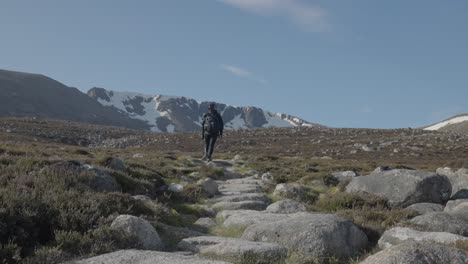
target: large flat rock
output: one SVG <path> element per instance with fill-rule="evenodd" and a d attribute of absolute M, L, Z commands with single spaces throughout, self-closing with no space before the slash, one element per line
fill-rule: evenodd
<path fill-rule="evenodd" d="M 425 202 L 442 204 L 450 198 L 451 192 L 451 183 L 447 177 L 433 172 L 423 171 L 398 169 L 394 170 L 378 172 L 367 176 L 354 177 L 346 188 L 346 192 L 359 193 L 365 193 L 377 195 L 386 198 L 391 206 L 398 207 L 406 207 L 413 204 Z"/>
<path fill-rule="evenodd" d="M 269 213 L 264 211 L 242 210 L 226 210 L 218 213 L 217 218 L 223 222 L 223 226 L 228 227 L 240 226 L 245 227 L 255 224 L 263 223 L 267 223 L 279 221 L 292 218 L 301 214 L 308 214 L 306 213 L 287 214 L 283 214 Z"/>
<path fill-rule="evenodd" d="M 444 245 L 426 242 L 407 242 L 402 244 L 390 247 L 386 249 L 368 257 L 362 262 L 359 264 L 464 264 L 468 263 L 468 252 Z"/>
<path fill-rule="evenodd" d="M 228 210 L 243 210 L 241 209 L 251 210 L 262 211 L 266 209 L 267 205 L 265 202 L 261 201 L 242 201 L 238 202 L 219 202 L 213 205 L 212 208 L 217 211 Z"/>
<path fill-rule="evenodd" d="M 460 235 L 464 236 L 468 236 L 468 214 L 463 212 L 436 212 L 414 217 L 410 222 L 419 226 L 426 231 L 437 232 L 446 232 Z"/>
<path fill-rule="evenodd" d="M 242 238 L 248 240 L 275 243 L 284 246 L 288 249 L 290 254 L 298 254 L 306 258 L 323 258 L 336 257 L 343 260 L 348 259 L 356 255 L 367 246 L 368 242 L 367 236 L 356 226 L 352 222 L 334 214 L 307 214 L 301 213 L 284 220 L 267 223 L 260 223 L 252 225 L 245 230 Z"/>
<path fill-rule="evenodd" d="M 173 264 L 229 264 L 229 262 L 217 261 L 206 259 L 191 255 L 185 255 L 176 253 L 172 253 L 153 251 L 131 250 L 123 250 L 119 251 L 102 255 L 91 258 L 75 261 L 67 262 L 67 264 L 137 264 L 164 264 L 168 263 Z"/>
<path fill-rule="evenodd" d="M 419 231 L 409 228 L 400 227 L 396 227 L 386 231 L 385 232 L 380 239 L 378 243 L 380 248 L 386 249 L 392 246 L 397 245 L 404 243 L 408 241 L 425 242 L 434 242 L 448 245 L 460 241 L 468 241 L 467 237 L 445 232 L 423 232 Z"/>
<path fill-rule="evenodd" d="M 217 259 L 221 259 L 238 263 L 264 264 L 277 263 L 283 263 L 287 256 L 288 252 L 286 248 L 272 243 L 254 242 L 236 238 L 231 238 L 211 236 L 201 236 L 182 240 L 179 244 L 179 249 L 199 254 L 206 257 Z"/>
<path fill-rule="evenodd" d="M 269 199 L 267 195 L 262 193 L 241 193 L 243 194 L 225 195 L 216 197 L 212 199 L 213 201 L 218 202 L 233 202 L 252 201 L 261 201 L 267 203 L 269 202 Z"/>

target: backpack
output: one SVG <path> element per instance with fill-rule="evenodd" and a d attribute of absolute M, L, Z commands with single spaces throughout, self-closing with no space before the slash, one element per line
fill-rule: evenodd
<path fill-rule="evenodd" d="M 217 135 L 220 131 L 220 123 L 218 117 L 214 114 L 216 113 L 207 113 L 205 116 L 205 120 L 204 131 L 211 135 Z"/>

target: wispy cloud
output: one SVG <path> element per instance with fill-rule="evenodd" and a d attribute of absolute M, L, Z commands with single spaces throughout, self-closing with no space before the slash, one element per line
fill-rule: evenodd
<path fill-rule="evenodd" d="M 266 84 L 267 82 L 265 79 L 254 74 L 250 71 L 237 66 L 236 66 L 224 64 L 222 66 L 221 64 L 221 69 L 238 77 L 252 80 L 259 82 L 263 84 Z"/>
<path fill-rule="evenodd" d="M 316 32 L 322 32 L 331 30 L 331 26 L 328 20 L 328 13 L 323 9 L 318 6 L 307 4 L 300 0 L 217 0 L 224 3 L 241 9 L 247 11 L 261 15 L 270 16 L 286 16 L 294 23 L 307 31 Z"/>

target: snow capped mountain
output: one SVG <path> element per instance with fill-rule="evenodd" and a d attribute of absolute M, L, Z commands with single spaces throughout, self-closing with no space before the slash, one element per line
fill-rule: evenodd
<path fill-rule="evenodd" d="M 450 118 L 438 123 L 429 126 L 424 128 L 424 130 L 441 131 L 448 131 L 455 132 L 468 133 L 468 114 L 461 114 L 463 115 L 458 115 Z"/>
<path fill-rule="evenodd" d="M 210 102 L 199 102 L 191 98 L 160 95 L 148 95 L 131 92 L 120 92 L 112 91 L 101 88 L 93 88 L 88 91 L 88 95 L 98 101 L 101 105 L 115 108 L 134 119 L 145 121 L 154 132 L 178 132 L 197 131 L 201 129 L 201 123 L 203 115 L 207 110 Z M 222 104 L 218 104 L 218 109 L 224 120 L 226 129 L 261 128 L 275 127 L 316 126 L 320 126 L 290 115 L 265 111 L 259 108 L 253 107 L 238 107 Z"/>

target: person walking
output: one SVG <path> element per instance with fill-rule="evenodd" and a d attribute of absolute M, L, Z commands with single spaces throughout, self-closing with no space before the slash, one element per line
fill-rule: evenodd
<path fill-rule="evenodd" d="M 212 161 L 212 156 L 214 148 L 219 135 L 220 139 L 223 135 L 224 124 L 223 120 L 221 116 L 217 110 L 217 107 L 215 103 L 210 103 L 208 108 L 208 112 L 203 116 L 202 127 L 202 138 L 204 141 L 204 155 L 202 160 L 207 161 L 205 160 Z"/>

